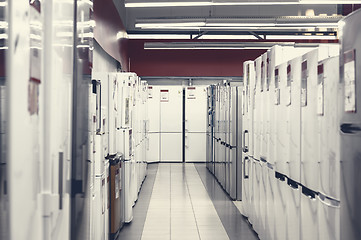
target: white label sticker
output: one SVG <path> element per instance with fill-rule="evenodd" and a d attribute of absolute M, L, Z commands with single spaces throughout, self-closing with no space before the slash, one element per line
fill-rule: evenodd
<path fill-rule="evenodd" d="M 153 87 L 148 87 L 148 98 L 151 99 L 153 98 Z"/>
<path fill-rule="evenodd" d="M 188 87 L 187 90 L 187 99 L 196 99 L 196 88 L 194 87 Z"/>
<path fill-rule="evenodd" d="M 160 93 L 160 101 L 163 102 L 168 102 L 169 100 L 169 91 L 167 90 L 161 90 Z"/>

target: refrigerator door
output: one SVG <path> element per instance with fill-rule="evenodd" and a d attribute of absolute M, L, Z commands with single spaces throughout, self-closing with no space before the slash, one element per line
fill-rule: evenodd
<path fill-rule="evenodd" d="M 300 239 L 304 240 L 309 239 L 318 239 L 318 234 L 319 230 L 318 223 L 318 208 L 317 193 L 305 187 L 302 187 L 301 202 L 301 223 L 300 227 L 301 237 Z"/>
<path fill-rule="evenodd" d="M 253 120 L 254 124 L 253 132 L 254 138 L 254 147 L 253 156 L 256 160 L 260 160 L 261 152 L 261 148 L 262 130 L 261 132 L 262 124 L 262 100 L 262 94 L 261 81 L 263 65 L 263 60 L 262 55 L 255 60 L 256 66 L 255 84 L 253 90 L 254 88 L 254 107 L 253 105 L 254 112 L 254 116 Z"/>
<path fill-rule="evenodd" d="M 149 132 L 153 132 L 155 133 L 160 132 L 160 103 L 161 105 L 160 98 L 160 87 L 158 86 L 150 86 L 152 85 L 148 86 L 148 107 L 150 110 L 149 112 L 148 110 L 149 126 Z"/>
<path fill-rule="evenodd" d="M 229 141 L 228 146 L 230 154 L 229 159 L 229 165 L 228 163 L 229 169 L 229 194 L 233 200 L 237 198 L 237 175 L 240 170 L 239 169 L 237 155 L 238 143 L 237 145 L 238 129 L 238 125 L 237 127 L 238 121 L 238 99 L 239 95 L 238 92 L 243 90 L 235 86 L 230 88 L 230 105 L 229 130 Z"/>
<path fill-rule="evenodd" d="M 287 186 L 285 195 L 287 196 L 286 208 L 287 212 L 287 226 L 286 224 L 287 232 L 287 239 L 292 239 L 299 240 L 300 238 L 300 220 L 301 216 L 303 213 L 303 211 L 301 215 L 300 205 L 301 201 L 301 186 L 297 183 L 289 179 L 287 181 Z M 313 224 L 318 225 L 313 222 L 311 223 Z M 312 237 L 312 239 L 318 239 L 313 237 Z"/>
<path fill-rule="evenodd" d="M 359 10 L 346 17 L 342 22 L 343 26 L 342 31 L 340 61 L 342 93 L 343 98 L 342 103 L 342 108 L 338 110 L 341 117 L 339 125 L 341 133 L 341 217 L 341 235 L 340 239 L 346 239 L 353 240 L 358 239 L 361 235 L 361 207 L 359 201 L 361 197 L 360 185 L 361 181 L 361 150 L 360 146 L 361 140 L 361 83 L 361 56 L 360 39 L 361 27 L 360 23 L 361 15 L 361 11 Z"/>
<path fill-rule="evenodd" d="M 206 86 L 189 86 L 185 88 L 185 108 L 186 132 L 206 132 L 207 120 L 207 116 L 206 112 L 207 106 L 207 93 Z"/>
<path fill-rule="evenodd" d="M 289 154 L 290 158 L 288 159 L 289 177 L 296 182 L 300 182 L 300 175 L 301 153 L 301 72 L 303 73 L 301 65 L 302 65 L 302 57 L 298 57 L 290 61 L 291 67 L 291 104 L 289 107 L 289 124 L 290 128 L 289 137 Z"/>
<path fill-rule="evenodd" d="M 181 162 L 182 160 L 182 133 L 161 133 L 160 138 L 161 138 L 160 143 L 161 141 L 161 150 L 160 148 L 161 157 L 160 161 L 163 162 Z M 204 142 L 205 140 L 205 134 L 204 136 Z"/>
<path fill-rule="evenodd" d="M 277 179 L 275 178 L 275 174 L 274 170 L 272 166 L 268 165 L 267 168 L 267 173 L 265 176 L 267 179 L 268 177 L 266 190 L 267 200 L 266 199 L 267 204 L 266 209 L 267 207 L 266 222 L 266 227 L 265 231 L 267 238 L 271 240 L 276 239 L 275 236 L 275 220 L 276 222 L 275 213 L 276 215 L 275 208 L 275 199 Z"/>
<path fill-rule="evenodd" d="M 182 133 L 182 107 L 183 91 L 181 86 L 162 86 L 159 93 L 160 95 L 160 124 L 161 122 L 160 131 L 163 133 L 168 133 L 173 132 Z"/>
<path fill-rule="evenodd" d="M 318 64 L 317 111 L 319 122 L 320 157 L 319 190 L 321 193 L 336 200 L 340 200 L 340 134 L 338 124 L 340 120 L 340 116 L 338 111 L 334 110 L 340 108 L 342 103 L 342 92 L 340 91 L 339 76 L 339 57 L 334 57 L 323 61 Z"/>
<path fill-rule="evenodd" d="M 244 88 L 243 86 L 239 86 L 238 88 L 237 86 L 237 100 L 236 104 L 237 112 L 235 120 L 236 130 L 235 129 L 236 139 L 236 157 L 235 155 L 236 161 L 236 170 L 235 174 L 236 176 L 235 180 L 236 186 L 236 200 L 242 200 L 243 168 L 243 157 L 244 155 L 242 150 L 243 140 L 243 121 L 245 120 L 243 117 L 244 98 L 243 96 L 244 92 Z"/>
<path fill-rule="evenodd" d="M 147 161 L 148 163 L 153 162 L 159 162 L 160 160 L 160 133 L 150 133 L 148 134 L 149 140 L 149 146 L 147 150 Z"/>
<path fill-rule="evenodd" d="M 317 199 L 318 203 L 318 226 L 319 232 L 318 239 L 324 239 L 337 240 L 341 239 L 340 236 L 340 202 L 330 199 L 326 196 L 319 194 Z"/>
<path fill-rule="evenodd" d="M 193 133 L 185 133 L 185 161 L 188 162 L 205 162 L 206 158 L 206 150 L 207 152 L 206 145 L 206 133 L 197 133 L 191 132 Z"/>
<path fill-rule="evenodd" d="M 287 175 L 288 169 L 287 162 L 289 154 L 288 150 L 289 150 L 288 146 L 289 142 L 288 131 L 288 122 L 287 105 L 289 105 L 289 101 L 290 89 L 287 85 L 287 72 L 288 64 L 284 63 L 278 66 L 278 72 L 279 76 L 278 87 L 276 95 L 278 105 L 275 105 L 275 114 L 276 114 L 275 118 L 276 128 L 275 127 L 276 133 L 276 147 L 275 170 L 278 172 Z"/>
<path fill-rule="evenodd" d="M 289 187 L 287 185 L 287 180 L 284 175 L 277 173 L 276 174 L 276 179 L 274 204 L 275 208 L 275 239 L 280 240 L 286 240 L 287 238 L 287 227 L 286 229 L 288 219 L 287 210 L 287 194 L 286 194 Z"/>
<path fill-rule="evenodd" d="M 318 153 L 319 155 L 318 127 L 317 120 L 318 122 L 317 109 L 317 76 L 318 54 L 318 50 L 316 49 L 304 55 L 302 61 L 301 97 L 301 184 L 315 191 L 318 190 L 318 176 L 317 176 L 319 164 L 318 165 L 319 158 Z"/>

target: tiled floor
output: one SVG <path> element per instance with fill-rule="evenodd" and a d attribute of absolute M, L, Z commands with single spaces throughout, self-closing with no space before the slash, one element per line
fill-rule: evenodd
<path fill-rule="evenodd" d="M 245 221 L 233 203 L 219 186 L 203 164 L 162 163 L 149 165 L 148 176 L 144 184 L 138 201 L 134 209 L 134 218 L 132 223 L 124 227 L 120 233 L 119 240 L 142 239 L 142 240 L 155 239 L 159 240 L 166 239 L 198 240 L 248 239 L 253 240 L 258 238 Z M 148 189 L 153 189 L 152 192 Z"/>

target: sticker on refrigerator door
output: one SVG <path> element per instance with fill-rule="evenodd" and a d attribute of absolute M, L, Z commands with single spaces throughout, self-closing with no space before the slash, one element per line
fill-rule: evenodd
<path fill-rule="evenodd" d="M 324 116 L 324 66 L 323 64 L 319 64 L 318 67 L 318 76 L 317 93 L 317 114 L 322 116 L 323 114 Z"/>
<path fill-rule="evenodd" d="M 356 67 L 355 58 L 355 49 L 344 53 L 344 78 L 345 100 L 345 112 L 356 112 L 356 72 L 355 65 Z"/>
<path fill-rule="evenodd" d="M 169 100 L 169 90 L 160 90 L 160 102 L 168 102 Z"/>
<path fill-rule="evenodd" d="M 152 99 L 153 97 L 153 87 L 152 86 L 148 86 L 148 99 Z"/>
<path fill-rule="evenodd" d="M 285 96 L 286 96 L 286 106 L 292 105 L 291 104 L 291 86 L 292 78 L 291 73 L 292 73 L 291 69 L 291 65 L 289 64 L 288 63 L 287 70 L 287 80 Z"/>
<path fill-rule="evenodd" d="M 306 60 L 302 62 L 301 73 L 301 107 L 305 107 L 307 104 L 307 80 L 308 76 L 307 65 L 307 60 Z"/>
<path fill-rule="evenodd" d="M 196 99 L 196 87 L 187 87 L 187 99 Z"/>

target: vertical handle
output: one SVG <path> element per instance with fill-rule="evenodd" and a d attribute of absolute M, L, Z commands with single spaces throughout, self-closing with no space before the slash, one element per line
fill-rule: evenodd
<path fill-rule="evenodd" d="M 245 156 L 243 164 L 244 164 L 243 168 L 244 172 L 244 179 L 248 179 L 249 177 L 249 164 L 247 164 L 248 167 L 246 168 L 246 161 L 249 162 L 249 160 L 248 156 Z"/>
<path fill-rule="evenodd" d="M 58 186 L 59 204 L 59 208 L 60 210 L 63 209 L 63 174 L 64 158 L 64 154 L 63 152 L 59 152 L 59 158 L 58 175 Z"/>
<path fill-rule="evenodd" d="M 247 141 L 249 144 L 249 134 L 248 130 L 245 130 L 243 133 L 243 152 L 246 153 L 249 151 L 248 145 L 246 145 L 246 134 L 248 134 L 248 141 Z"/>

